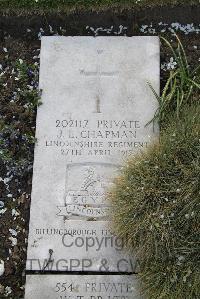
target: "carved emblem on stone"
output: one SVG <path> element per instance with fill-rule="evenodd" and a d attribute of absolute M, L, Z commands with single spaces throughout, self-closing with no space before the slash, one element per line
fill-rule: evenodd
<path fill-rule="evenodd" d="M 59 210 L 58 216 L 65 216 L 66 219 L 70 219 L 97 220 L 105 220 L 108 215 L 110 207 L 106 201 L 106 193 L 109 187 L 112 183 L 113 172 L 113 168 L 117 170 L 118 166 L 111 164 L 97 164 L 89 163 L 84 164 L 76 163 L 78 164 L 69 165 L 67 166 L 66 177 L 66 189 L 64 199 L 64 206 L 59 206 Z"/>

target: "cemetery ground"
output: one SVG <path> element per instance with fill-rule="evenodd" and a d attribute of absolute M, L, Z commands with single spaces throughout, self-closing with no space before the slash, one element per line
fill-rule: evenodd
<path fill-rule="evenodd" d="M 175 32 L 179 35 L 187 53 L 189 64 L 194 67 L 199 64 L 200 54 L 200 29 L 199 25 L 200 7 L 188 6 L 198 1 L 187 2 L 186 6 L 162 9 L 156 7 L 148 12 L 144 10 L 135 12 L 128 9 L 116 10 L 114 14 L 109 10 L 99 11 L 98 15 L 91 11 L 78 15 L 73 12 L 67 15 L 63 14 L 57 15 L 53 11 L 51 15 L 45 14 L 45 18 L 39 14 L 28 16 L 28 12 L 22 12 L 16 15 L 13 9 L 10 14 L 4 11 L 0 18 L 0 38 L 1 42 L 0 55 L 0 86 L 1 90 L 0 99 L 0 183 L 0 220 L 1 224 L 0 247 L 0 298 L 21 299 L 24 295 L 25 271 L 26 252 L 28 232 L 30 197 L 32 176 L 33 154 L 35 139 L 35 123 L 37 106 L 40 102 L 40 92 L 38 88 L 39 57 L 40 51 L 40 39 L 42 35 L 113 35 L 117 36 L 124 35 L 161 35 L 166 37 L 175 49 L 176 43 Z M 177 64 L 170 49 L 162 42 L 161 53 L 161 88 L 163 88 L 170 70 L 175 69 Z M 32 1 L 22 1 L 24 8 L 28 8 Z M 8 1 L 2 1 L 0 8 L 7 8 Z M 112 1 L 98 1 L 110 5 Z M 52 1 L 41 2 L 44 6 Z M 19 2 L 15 1 L 18 9 Z M 169 1 L 176 3 L 177 1 Z"/>
<path fill-rule="evenodd" d="M 15 11 L 19 8 L 19 14 L 23 10 L 31 10 L 35 13 L 43 13 L 46 11 L 56 10 L 58 12 L 64 11 L 67 12 L 77 10 L 81 10 L 79 11 L 91 9 L 97 11 L 103 9 L 119 8 L 122 9 L 127 7 L 129 8 L 149 8 L 159 6 L 169 6 L 182 5 L 184 4 L 189 6 L 199 4 L 199 0 L 138 0 L 77 0 L 63 0 L 59 1 L 51 0 L 23 0 L 19 1 L 15 0 L 10 1 L 8 0 L 3 0 L 0 4 L 0 8 L 6 11 L 6 10 Z"/>

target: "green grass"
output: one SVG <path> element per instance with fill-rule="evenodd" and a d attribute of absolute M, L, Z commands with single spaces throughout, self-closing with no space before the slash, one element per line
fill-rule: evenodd
<path fill-rule="evenodd" d="M 191 105 L 195 102 L 198 97 L 200 90 L 200 65 L 192 68 L 188 61 L 184 48 L 178 36 L 176 34 L 177 43 L 177 47 L 175 50 L 165 38 L 161 37 L 161 39 L 169 48 L 172 54 L 177 65 L 175 69 L 170 71 L 170 74 L 162 93 L 160 97 L 153 88 L 150 83 L 148 83 L 153 93 L 158 100 L 159 106 L 152 121 L 158 121 L 161 127 L 167 125 L 169 122 L 168 116 L 171 117 L 171 113 L 175 113 L 175 114 L 178 119 L 182 108 L 186 103 Z"/>
<path fill-rule="evenodd" d="M 113 205 L 113 228 L 119 236 L 128 238 L 129 246 L 137 255 L 140 260 L 141 278 L 147 299 L 195 299 L 200 298 L 200 244 L 198 236 L 200 228 L 200 116 L 200 104 L 192 106 L 185 106 L 182 110 L 179 119 L 173 117 L 170 125 L 166 130 L 161 131 L 160 144 L 156 144 L 146 152 L 141 155 L 131 159 L 124 168 L 120 177 L 116 180 L 115 185 L 110 195 Z"/>
<path fill-rule="evenodd" d="M 200 222 L 200 111 L 199 82 L 200 78 L 199 65 L 194 71 L 189 68 L 183 47 L 179 41 L 177 49 L 172 49 L 170 44 L 168 44 L 175 56 L 178 68 L 171 73 L 160 98 L 155 94 L 159 103 L 159 108 L 155 115 L 154 121 L 159 121 L 161 128 L 159 142 L 155 143 L 146 151 L 130 159 L 122 170 L 121 174 L 116 180 L 109 196 L 113 206 L 113 230 L 120 236 L 128 239 L 128 245 L 131 251 L 138 256 L 140 263 L 140 275 L 146 299 L 195 299 L 200 298 L 200 244 L 199 240 Z"/>
<path fill-rule="evenodd" d="M 185 5 L 200 4 L 199 0 L 143 0 L 137 1 L 139 0 L 37 0 L 39 1 L 31 0 L 0 0 L 0 9 L 6 10 L 7 9 L 13 10 L 18 9 L 22 9 L 45 10 L 59 10 L 63 11 L 72 9 L 87 8 L 93 8 L 97 9 L 105 7 L 105 8 L 114 7 L 118 7 L 118 6 L 122 7 L 126 6 L 133 7 L 148 7 L 168 5 L 176 5 L 187 4 Z"/>

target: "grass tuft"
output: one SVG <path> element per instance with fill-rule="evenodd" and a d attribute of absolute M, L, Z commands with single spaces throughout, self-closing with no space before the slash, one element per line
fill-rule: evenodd
<path fill-rule="evenodd" d="M 178 66 L 173 70 L 170 71 L 170 75 L 166 83 L 161 96 L 158 95 L 150 83 L 148 83 L 153 93 L 157 99 L 159 104 L 158 110 L 156 112 L 152 121 L 158 121 L 160 126 L 166 126 L 169 122 L 169 118 L 174 111 L 178 119 L 180 116 L 180 112 L 185 104 L 190 105 L 194 104 L 197 100 L 200 89 L 200 65 L 199 65 L 193 69 L 189 64 L 187 58 L 184 48 L 178 36 L 176 34 L 177 44 L 177 49 L 173 49 L 171 45 L 165 38 L 161 37 L 161 38 L 171 51 Z"/>
<path fill-rule="evenodd" d="M 128 236 L 129 246 L 132 251 L 136 253 L 140 260 L 141 272 L 141 277 L 144 284 L 144 291 L 148 298 L 177 299 L 191 299 L 200 298 L 199 270 L 200 266 L 200 244 L 199 240 L 200 216 L 200 105 L 192 107 L 185 107 L 181 113 L 181 120 L 175 119 L 168 128 L 161 135 L 161 142 L 152 146 L 148 151 L 130 160 L 125 167 L 120 177 L 116 180 L 115 185 L 110 195 L 113 205 L 113 226 L 116 232 L 122 237 Z"/>
<path fill-rule="evenodd" d="M 109 195 L 113 208 L 113 229 L 120 237 L 127 238 L 128 248 L 140 259 L 140 273 L 145 299 L 195 299 L 200 298 L 200 242 L 199 238 L 200 224 L 200 126 L 199 81 L 199 73 L 195 70 L 191 71 L 183 48 L 180 42 L 175 52 L 168 43 L 176 58 L 178 68 L 170 76 L 160 98 L 155 94 L 159 102 L 159 108 L 153 120 L 157 120 L 161 123 L 160 142 L 154 144 L 145 152 L 131 158 L 123 168 L 120 176 L 115 180 L 114 185 Z"/>

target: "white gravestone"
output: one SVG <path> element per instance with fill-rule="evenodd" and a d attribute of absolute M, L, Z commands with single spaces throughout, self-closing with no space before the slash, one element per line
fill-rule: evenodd
<path fill-rule="evenodd" d="M 27 279 L 26 296 L 27 299 L 71 299 L 137 299 L 141 297 L 138 291 L 139 287 L 136 282 L 130 274 L 130 276 L 120 275 L 82 275 L 80 280 L 80 276 L 76 275 L 54 275 L 27 275 Z"/>
<path fill-rule="evenodd" d="M 148 80 L 159 93 L 159 71 L 160 67 L 159 56 L 159 38 L 153 37 L 43 37 L 41 50 L 40 87 L 42 91 L 42 105 L 38 108 L 36 133 L 37 143 L 35 151 L 28 247 L 27 270 L 86 271 L 117 272 L 136 272 L 136 260 L 122 250 L 124 240 L 117 238 L 110 230 L 109 215 L 111 211 L 110 204 L 106 198 L 106 193 L 112 185 L 113 178 L 119 173 L 120 168 L 128 157 L 146 149 L 158 135 L 158 129 L 146 124 L 152 119 L 157 108 L 157 102 L 147 83 Z"/>

